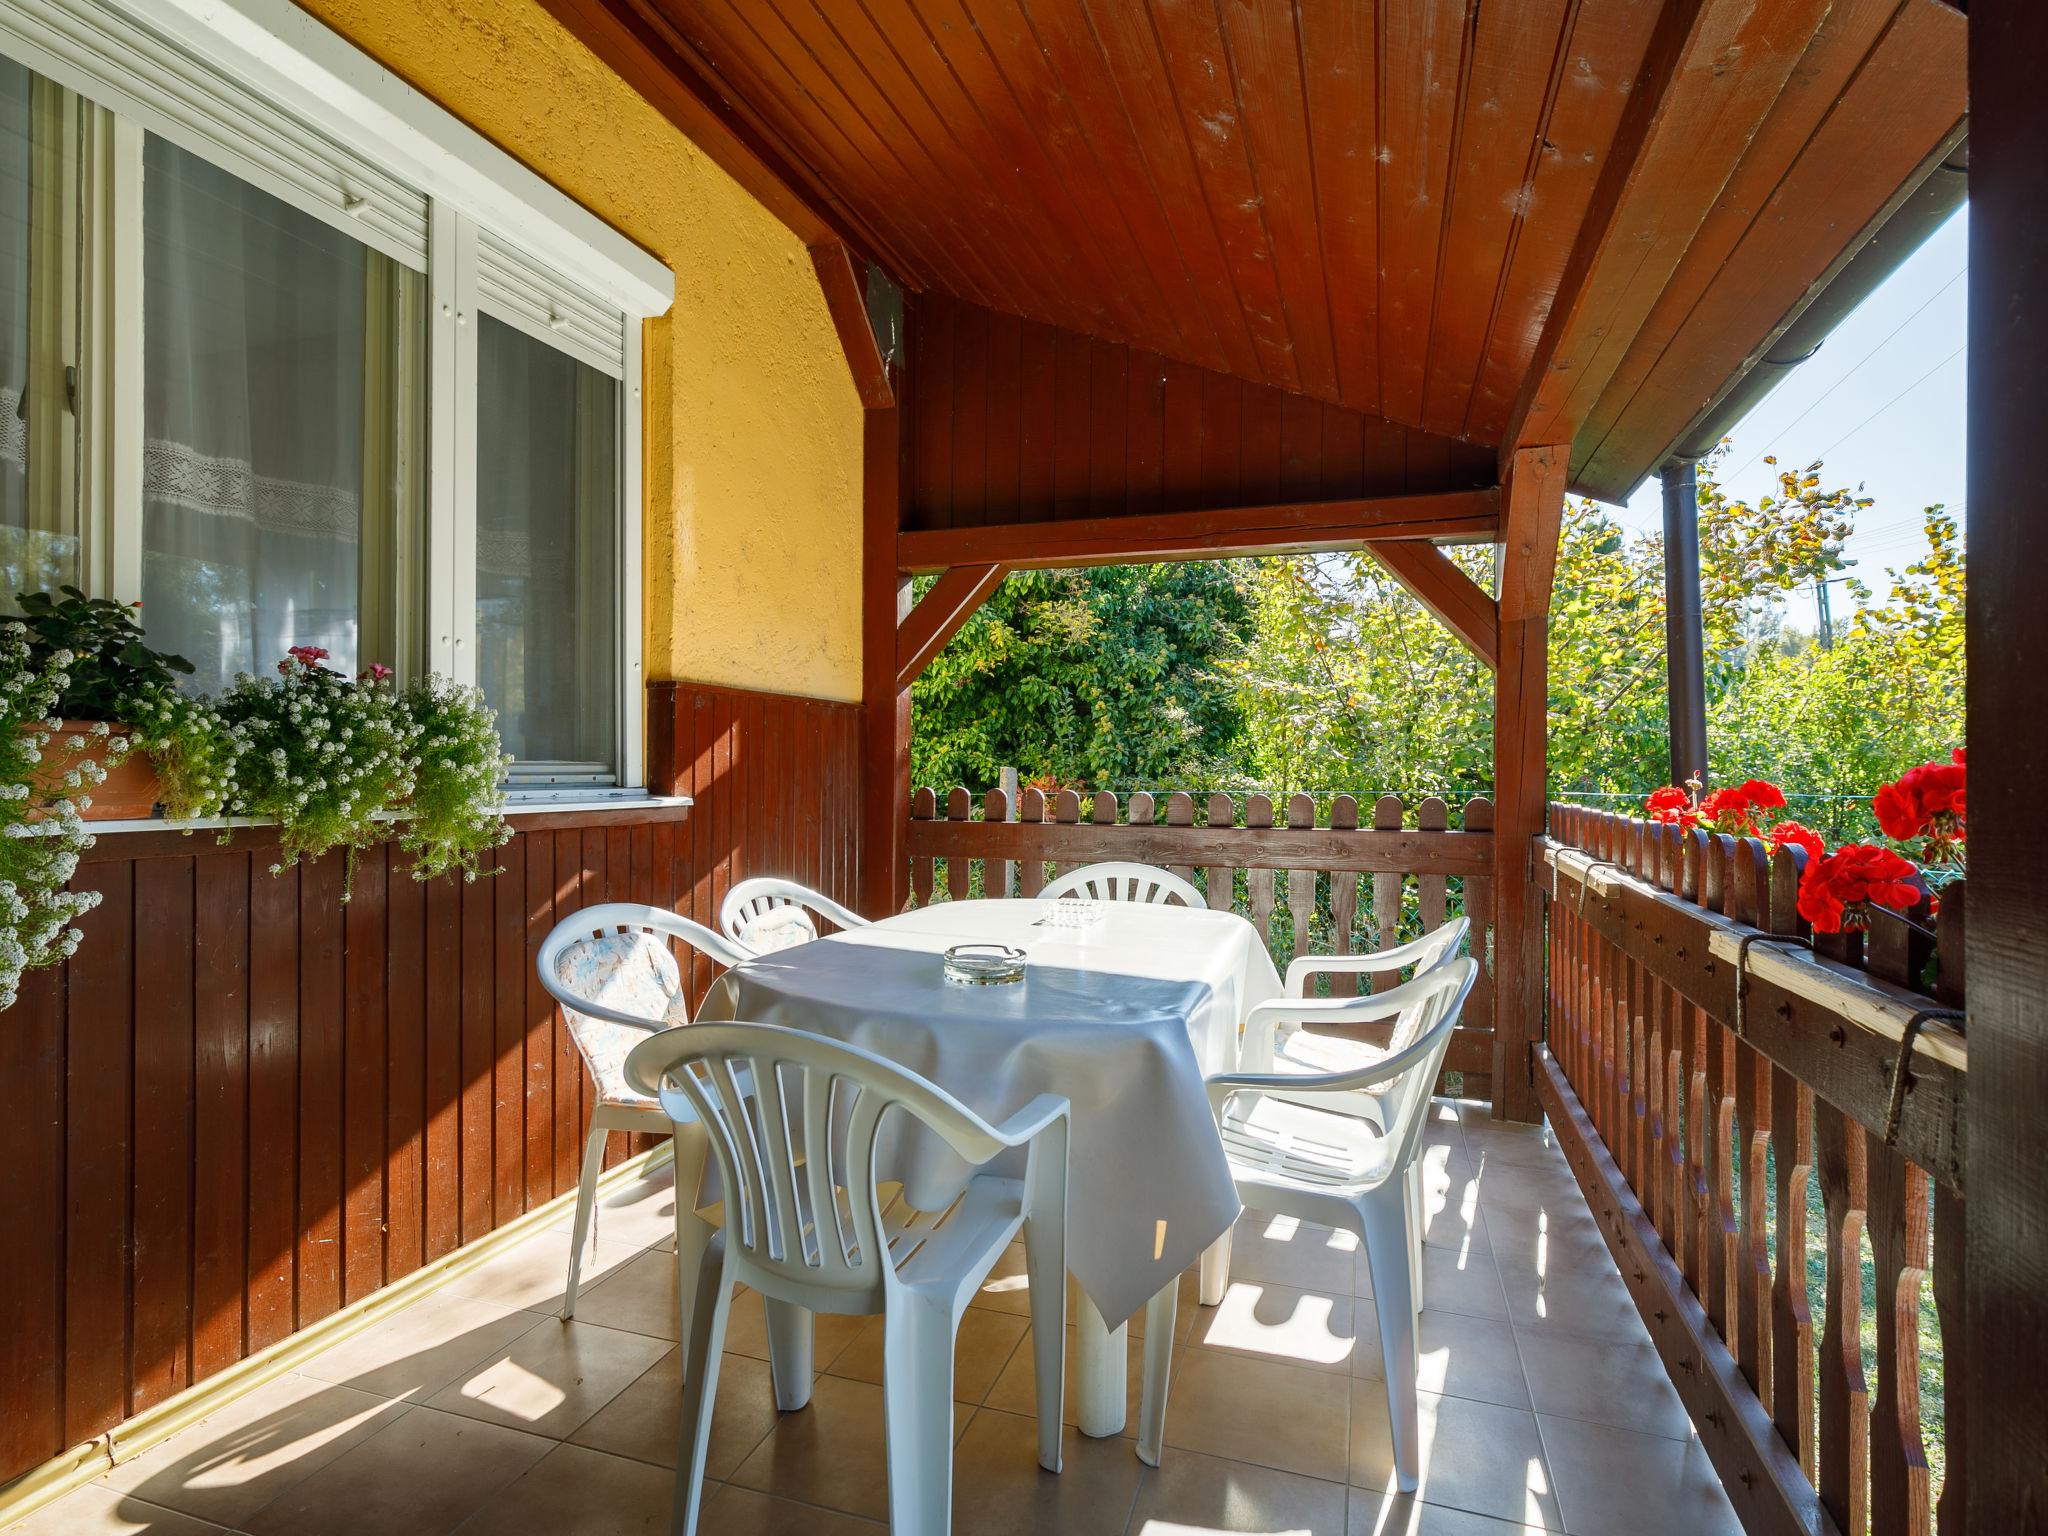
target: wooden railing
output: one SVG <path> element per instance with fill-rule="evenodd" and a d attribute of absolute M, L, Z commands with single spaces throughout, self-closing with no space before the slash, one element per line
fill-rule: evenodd
<path fill-rule="evenodd" d="M 1357 797 L 1295 794 L 1278 807 L 1267 795 L 1167 795 L 1022 791 L 1015 799 L 997 789 L 977 800 L 963 787 L 943 795 L 925 787 L 913 793 L 910 824 L 912 895 L 920 906 L 934 900 L 1037 895 L 1056 876 L 1088 863 L 1126 860 L 1163 866 L 1198 885 L 1212 908 L 1239 911 L 1256 925 L 1282 969 L 1290 957 L 1313 952 L 1347 954 L 1390 946 L 1464 911 L 1473 921 L 1472 953 L 1481 960 L 1481 979 L 1466 1007 L 1446 1065 L 1467 1097 L 1491 1098 L 1493 993 L 1488 935 L 1492 911 L 1492 803 L 1479 798 L 1465 804 L 1454 831 L 1448 804 L 1432 796 L 1410 810 L 1398 796 L 1382 796 L 1362 807 Z M 1390 973 L 1372 978 L 1375 991 L 1399 979 Z M 1350 978 L 1329 978 L 1329 985 L 1351 985 Z"/>
<path fill-rule="evenodd" d="M 1948 885 L 1933 920 L 1925 902 L 1905 920 L 1880 910 L 1868 935 L 1820 937 L 1813 952 L 1795 907 L 1804 854 L 1557 804 L 1532 867 L 1550 901 L 1548 1041 L 1536 1050 L 1537 1091 L 1673 1379 L 1748 1532 L 1960 1532 L 1964 1508 L 1962 1392 L 1941 1367 L 1961 1360 L 1962 1132 L 1968 1054 L 1957 1021 L 1925 1016 L 1962 1008 L 1963 885 Z M 1867 1371 L 1865 1329 L 1876 1341 Z"/>

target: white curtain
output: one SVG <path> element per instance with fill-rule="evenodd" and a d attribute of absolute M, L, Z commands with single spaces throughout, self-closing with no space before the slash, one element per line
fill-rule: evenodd
<path fill-rule="evenodd" d="M 611 782 L 615 779 L 617 671 L 618 384 L 612 378 L 488 316 L 482 316 L 479 331 L 477 527 L 478 680 L 494 710 L 516 782 Z"/>
<path fill-rule="evenodd" d="M 267 673 L 293 645 L 323 646 L 336 667 L 352 671 L 368 660 L 360 631 L 359 564 L 366 516 L 388 513 L 389 487 L 364 486 L 366 399 L 389 398 L 386 381 L 365 378 L 365 290 L 390 279 L 388 262 L 348 236 L 153 135 L 145 147 L 144 623 L 154 646 L 187 656 L 198 670 L 186 686 L 217 691 L 241 672 Z"/>

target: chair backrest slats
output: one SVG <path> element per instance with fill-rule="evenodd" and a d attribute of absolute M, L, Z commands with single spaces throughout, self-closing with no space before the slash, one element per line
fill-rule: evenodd
<path fill-rule="evenodd" d="M 1188 881 L 1163 868 L 1130 862 L 1106 862 L 1085 866 L 1063 874 L 1039 893 L 1044 900 L 1077 896 L 1104 901 L 1164 904 L 1174 900 L 1198 910 L 1206 906 L 1200 892 Z"/>

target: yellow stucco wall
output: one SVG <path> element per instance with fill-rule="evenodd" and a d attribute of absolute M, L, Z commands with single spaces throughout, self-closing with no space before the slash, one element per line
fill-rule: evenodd
<path fill-rule="evenodd" d="M 861 407 L 807 253 L 797 238 L 532 0 L 299 0 L 304 8 L 669 265 L 677 278 L 674 310 L 645 328 L 646 675 L 845 700 L 860 698 Z"/>

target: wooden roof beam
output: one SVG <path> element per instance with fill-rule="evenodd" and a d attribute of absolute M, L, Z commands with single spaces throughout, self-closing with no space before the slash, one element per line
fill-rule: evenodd
<path fill-rule="evenodd" d="M 887 365 L 867 310 L 864 265 L 844 243 L 833 241 L 810 246 L 810 255 L 864 410 L 886 409 L 897 404 Z"/>
<path fill-rule="evenodd" d="M 1498 536 L 1500 493 L 1496 487 L 1473 490 L 1338 501 L 1275 504 L 1204 511 L 1135 515 L 904 532 L 898 536 L 898 564 L 905 570 L 924 572 L 962 565 L 998 563 L 1011 568 L 1055 568 L 1355 549 L 1390 540 L 1494 542 Z"/>
<path fill-rule="evenodd" d="M 906 689 L 1000 584 L 1008 570 L 998 563 L 955 567 L 946 571 L 898 626 L 896 688 Z"/>
<path fill-rule="evenodd" d="M 1503 479 L 1517 448 L 1570 444 L 1622 360 L 1831 7 L 1832 0 L 1667 0 L 1641 66 L 1631 102 L 1610 149 L 1500 447 Z"/>
<path fill-rule="evenodd" d="M 1418 541 L 1373 542 L 1365 547 L 1396 580 L 1490 668 L 1498 664 L 1496 604 L 1470 577 L 1435 544 Z"/>

